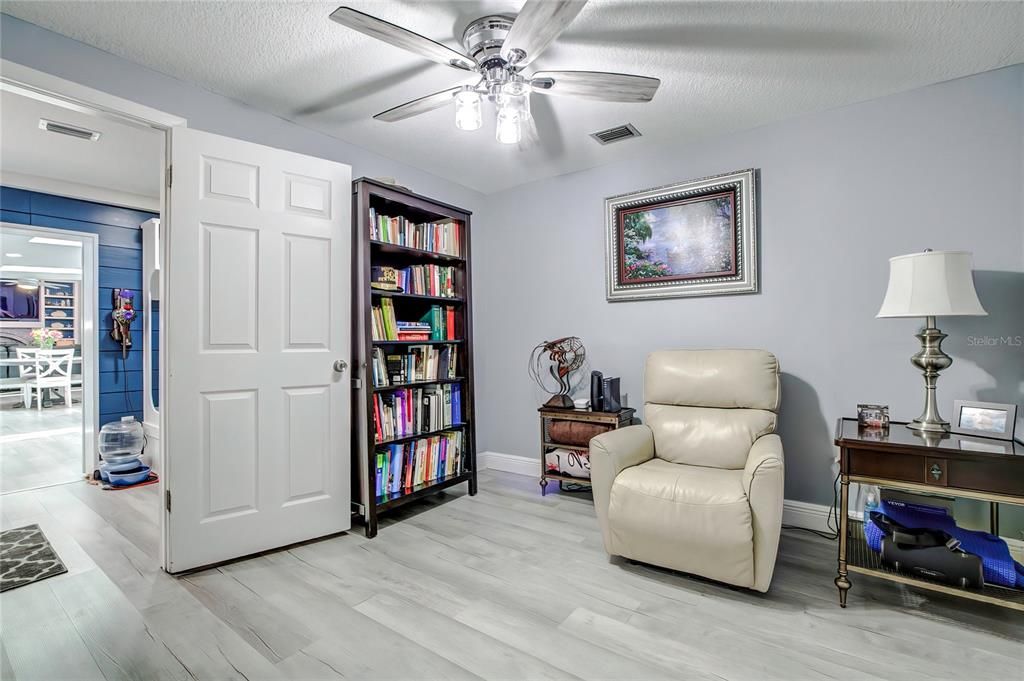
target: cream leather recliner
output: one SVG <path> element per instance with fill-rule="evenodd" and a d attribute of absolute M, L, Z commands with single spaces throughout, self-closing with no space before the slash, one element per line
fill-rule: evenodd
<path fill-rule="evenodd" d="M 597 515 L 607 553 L 765 592 L 772 578 L 780 535 L 784 489 L 783 449 L 779 436 L 774 434 L 780 399 L 779 365 L 774 355 L 763 350 L 671 350 L 652 353 L 646 361 L 644 423 L 601 434 L 590 441 L 591 482 Z"/>

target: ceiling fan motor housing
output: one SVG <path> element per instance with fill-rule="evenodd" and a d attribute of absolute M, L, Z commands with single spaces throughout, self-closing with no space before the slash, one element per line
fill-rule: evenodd
<path fill-rule="evenodd" d="M 462 43 L 470 57 L 474 59 L 484 70 L 502 67 L 507 63 L 500 55 L 502 46 L 516 17 L 509 15 L 488 15 L 471 22 L 466 28 L 463 34 Z"/>

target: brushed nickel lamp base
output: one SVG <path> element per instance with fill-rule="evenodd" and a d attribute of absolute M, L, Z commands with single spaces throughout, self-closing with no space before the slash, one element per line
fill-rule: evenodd
<path fill-rule="evenodd" d="M 926 321 L 926 328 L 915 336 L 921 341 L 921 350 L 911 358 L 911 363 L 923 371 L 925 386 L 925 405 L 922 414 L 907 425 L 908 428 L 919 431 L 944 433 L 950 431 L 950 424 L 939 416 L 937 404 L 936 385 L 940 372 L 952 365 L 952 358 L 942 351 L 941 343 L 947 336 L 936 328 L 935 316 L 927 316 Z"/>

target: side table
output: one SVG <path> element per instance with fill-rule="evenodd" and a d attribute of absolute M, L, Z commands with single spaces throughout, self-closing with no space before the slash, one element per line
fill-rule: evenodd
<path fill-rule="evenodd" d="M 920 493 L 975 499 L 990 502 L 991 533 L 998 534 L 998 504 L 1024 505 L 1024 446 L 1016 442 L 947 433 L 927 433 L 911 430 L 903 423 L 893 422 L 885 429 L 859 427 L 856 419 L 840 418 L 836 426 L 835 444 L 840 447 L 840 481 L 838 577 L 834 580 L 839 592 L 840 607 L 845 607 L 851 584 L 848 573 L 853 572 L 1024 611 L 1024 591 L 986 584 L 980 589 L 958 588 L 942 582 L 896 571 L 882 564 L 879 557 L 867 546 L 862 522 L 849 519 L 849 484 L 853 482 Z"/>
<path fill-rule="evenodd" d="M 560 485 L 564 482 L 590 484 L 589 479 L 551 473 L 546 468 L 546 454 L 553 449 L 561 448 L 589 452 L 589 447 L 576 444 L 553 441 L 550 436 L 550 424 L 556 421 L 571 421 L 603 425 L 613 430 L 632 424 L 635 412 L 634 408 L 624 408 L 616 412 L 600 412 L 589 409 L 563 409 L 543 407 L 538 409 L 540 417 L 541 441 L 540 481 L 542 495 L 546 493 L 546 487 L 549 480 L 558 480 Z"/>

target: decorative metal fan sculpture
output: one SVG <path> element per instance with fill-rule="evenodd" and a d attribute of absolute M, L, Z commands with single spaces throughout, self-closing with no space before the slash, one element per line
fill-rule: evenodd
<path fill-rule="evenodd" d="M 527 76 L 521 72 L 561 34 L 583 8 L 587 0 L 527 0 L 518 15 L 489 15 L 471 22 L 464 30 L 461 42 L 468 54 L 464 54 L 409 30 L 348 7 L 340 7 L 329 16 L 337 23 L 452 68 L 479 74 L 481 79 L 474 85 L 457 86 L 416 99 L 375 115 L 376 120 L 394 122 L 437 109 L 454 101 L 456 105 L 456 127 L 465 130 L 476 130 L 482 126 L 481 97 L 486 97 L 497 106 L 497 142 L 513 144 L 520 142 L 524 128 L 528 137 L 535 138 L 536 130 L 530 112 L 529 99 L 532 92 L 614 102 L 646 102 L 651 100 L 660 84 L 660 79 L 636 75 L 589 71 L 539 71 Z"/>
<path fill-rule="evenodd" d="M 555 340 L 542 342 L 535 347 L 531 354 L 529 366 L 530 375 L 540 388 L 553 396 L 543 405 L 547 407 L 572 409 L 575 405 L 569 395 L 572 389 L 572 373 L 578 370 L 584 365 L 586 358 L 586 351 L 580 337 L 566 337 Z M 548 375 L 557 383 L 557 387 L 549 387 Z"/>

